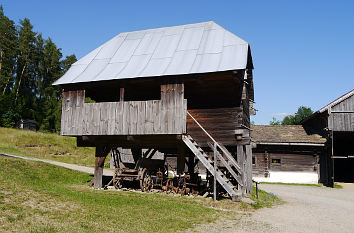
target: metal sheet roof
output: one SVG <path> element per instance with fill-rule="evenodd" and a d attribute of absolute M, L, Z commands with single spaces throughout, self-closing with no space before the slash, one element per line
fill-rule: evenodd
<path fill-rule="evenodd" d="M 249 47 L 248 43 L 215 23 L 211 21 L 208 22 L 178 26 L 122 33 L 105 43 L 82 58 L 72 65 L 70 69 L 59 79 L 53 84 L 55 85 L 96 81 L 145 77 L 199 73 L 213 72 L 230 70 L 245 69 L 247 65 L 248 51 Z"/>

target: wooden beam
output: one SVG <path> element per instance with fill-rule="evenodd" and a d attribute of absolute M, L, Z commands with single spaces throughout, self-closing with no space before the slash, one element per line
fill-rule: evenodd
<path fill-rule="evenodd" d="M 124 100 L 124 88 L 120 88 L 120 102 L 123 102 Z"/>
<path fill-rule="evenodd" d="M 240 173 L 242 184 L 239 184 L 239 189 L 241 189 L 243 194 L 245 193 L 245 181 L 244 183 L 245 177 L 245 172 L 244 159 L 245 161 L 243 145 L 237 145 L 237 162 L 241 168 L 241 172 Z"/>
<path fill-rule="evenodd" d="M 246 193 L 251 194 L 252 194 L 253 189 L 252 180 L 252 146 L 250 145 L 246 145 L 246 164 L 245 169 L 246 183 L 245 185 L 246 189 Z"/>
<path fill-rule="evenodd" d="M 99 189 L 102 188 L 102 179 L 104 164 L 105 159 L 109 151 L 108 147 L 104 146 L 98 146 L 100 147 L 96 147 L 95 156 L 95 161 L 94 180 L 94 187 L 95 189 Z"/>
<path fill-rule="evenodd" d="M 184 173 L 185 165 L 185 149 L 183 145 L 179 145 L 178 149 L 177 162 L 177 172 L 178 174 L 182 174 Z"/>

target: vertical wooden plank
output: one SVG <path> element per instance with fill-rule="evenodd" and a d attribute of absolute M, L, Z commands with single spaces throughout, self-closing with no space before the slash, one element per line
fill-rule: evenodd
<path fill-rule="evenodd" d="M 161 116 L 160 121 L 160 133 L 162 134 L 166 134 L 167 132 L 167 84 L 163 84 L 162 86 L 161 84 L 161 94 L 160 111 Z"/>
<path fill-rule="evenodd" d="M 137 104 L 137 134 L 144 134 L 145 122 L 146 116 L 146 102 L 148 101 L 138 101 Z"/>
<path fill-rule="evenodd" d="M 98 122 L 98 135 L 107 135 L 108 127 L 108 109 L 109 103 L 107 102 L 105 103 L 97 103 L 95 104 L 99 106 L 100 116 L 100 118 Z"/>
<path fill-rule="evenodd" d="M 179 83 L 181 84 L 177 84 L 176 91 L 177 96 L 176 101 L 176 112 L 175 116 L 176 128 L 176 133 L 180 134 L 183 133 L 183 120 L 184 102 L 184 84 L 182 83 L 183 84 Z"/>
<path fill-rule="evenodd" d="M 174 122 L 172 121 L 174 106 L 174 93 L 173 88 L 174 90 L 174 85 L 172 84 L 168 84 L 167 99 L 167 125 L 168 127 L 167 134 L 172 134 L 173 132 Z"/>
<path fill-rule="evenodd" d="M 239 145 L 241 144 L 237 145 L 237 162 L 241 168 L 242 170 L 241 174 L 240 174 L 242 182 L 244 181 L 244 154 L 243 145 Z M 239 184 L 243 186 L 242 189 L 239 185 L 239 190 L 241 189 L 243 194 L 245 187 L 244 182 L 243 184 Z"/>
<path fill-rule="evenodd" d="M 113 135 L 115 134 L 116 124 L 116 111 L 117 103 L 113 102 L 109 103 L 108 120 L 108 135 Z"/>
<path fill-rule="evenodd" d="M 175 120 L 174 118 L 175 124 L 175 133 L 177 134 L 181 134 L 182 130 L 181 129 L 181 125 L 182 119 L 181 121 L 182 115 L 181 115 L 183 108 L 183 99 L 179 98 L 181 97 L 181 85 L 183 84 L 176 84 L 176 88 L 175 93 L 176 91 L 175 108 Z"/>
<path fill-rule="evenodd" d="M 123 118 L 124 112 L 124 102 L 118 102 L 120 103 L 115 103 L 117 104 L 116 115 L 116 135 L 123 135 L 123 127 L 125 118 Z"/>
<path fill-rule="evenodd" d="M 153 134 L 154 121 L 155 119 L 153 117 L 153 106 L 154 102 L 152 101 L 146 101 L 146 112 L 145 127 L 144 134 Z"/>
<path fill-rule="evenodd" d="M 252 194 L 253 189 L 252 180 L 252 146 L 250 145 L 246 145 L 246 167 L 245 171 L 246 179 L 246 191 L 248 194 Z"/>
<path fill-rule="evenodd" d="M 161 113 L 160 109 L 161 105 L 161 101 L 155 100 L 153 100 L 153 129 L 152 133 L 154 134 L 158 134 L 160 133 L 161 121 Z"/>
<path fill-rule="evenodd" d="M 93 120 L 92 125 L 93 123 L 92 135 L 99 135 L 100 116 L 100 104 L 98 103 L 93 103 Z"/>
<path fill-rule="evenodd" d="M 182 133 L 187 133 L 187 101 L 188 100 L 184 99 L 183 104 L 183 125 L 182 123 L 183 129 Z"/>
<path fill-rule="evenodd" d="M 62 108 L 61 125 L 61 135 L 65 135 L 67 134 L 68 120 L 68 109 L 69 93 L 63 91 L 62 96 Z"/>
<path fill-rule="evenodd" d="M 93 104 L 91 103 L 86 103 L 85 106 L 85 135 L 92 135 L 93 123 Z"/>
<path fill-rule="evenodd" d="M 124 88 L 120 88 L 120 102 L 123 102 L 124 100 L 124 90 L 125 92 Z"/>
<path fill-rule="evenodd" d="M 137 106 L 137 102 L 131 101 L 129 105 L 129 117 L 130 117 L 129 121 L 129 125 L 128 134 L 131 135 L 136 135 L 137 133 L 137 117 L 138 113 L 137 112 L 138 108 Z"/>
<path fill-rule="evenodd" d="M 82 135 L 83 129 L 83 111 L 84 105 L 85 91 L 83 90 L 80 90 L 76 91 L 76 93 L 77 98 L 76 99 L 75 121 L 76 127 L 76 135 Z"/>
<path fill-rule="evenodd" d="M 78 90 L 77 92 L 76 90 L 77 95 L 76 104 L 77 107 L 82 107 L 84 104 L 85 94 L 85 90 Z"/>
<path fill-rule="evenodd" d="M 93 103 L 88 103 L 86 104 L 87 110 L 85 108 L 87 116 L 86 127 L 87 135 L 92 135 L 93 129 Z"/>
<path fill-rule="evenodd" d="M 76 107 L 76 101 L 77 97 L 76 95 L 76 91 L 70 91 L 69 94 L 70 101 L 69 104 L 70 108 L 69 110 L 69 114 L 70 116 L 68 120 L 69 126 L 69 135 L 75 135 L 76 127 L 75 119 Z"/>
<path fill-rule="evenodd" d="M 123 103 L 122 108 L 123 106 L 122 123 L 122 134 L 127 135 L 129 134 L 130 120 L 130 102 L 128 101 L 124 102 L 121 103 Z"/>

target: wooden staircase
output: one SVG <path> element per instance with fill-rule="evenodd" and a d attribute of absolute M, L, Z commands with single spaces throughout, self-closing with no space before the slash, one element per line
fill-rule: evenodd
<path fill-rule="evenodd" d="M 205 167 L 215 179 L 231 197 L 233 201 L 240 200 L 242 196 L 243 182 L 243 172 L 241 168 L 230 152 L 222 145 L 215 140 L 199 123 L 188 111 L 187 113 L 202 130 L 206 134 L 210 140 L 208 144 L 214 153 L 214 159 L 211 159 L 191 136 L 187 134 L 182 136 L 182 140 L 186 145 L 193 153 Z"/>

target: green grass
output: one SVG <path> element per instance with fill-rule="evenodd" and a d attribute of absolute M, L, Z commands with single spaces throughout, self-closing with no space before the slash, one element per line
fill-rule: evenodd
<path fill-rule="evenodd" d="M 256 195 L 256 189 L 254 185 L 253 190 L 253 192 L 251 198 L 252 200 L 256 202 L 256 203 L 252 205 L 252 206 L 256 209 L 267 207 L 273 207 L 271 206 L 282 204 L 283 202 L 281 199 L 272 193 L 268 193 L 260 189 L 258 189 L 258 199 Z"/>
<path fill-rule="evenodd" d="M 207 207 L 209 202 L 201 198 L 178 197 L 162 194 L 146 194 L 133 192 L 113 191 L 102 191 L 92 190 L 86 183 L 92 178 L 87 174 L 39 162 L 27 161 L 5 157 L 0 157 L 0 166 L 6 169 L 0 169 L 0 232 L 111 232 L 171 232 L 180 231 L 190 228 L 199 223 L 215 221 L 222 211 Z"/>
<path fill-rule="evenodd" d="M 0 128 L 0 153 L 6 153 L 16 155 L 45 159 L 81 165 L 94 165 L 94 148 L 82 147 L 76 147 L 76 138 L 72 137 L 64 137 L 57 134 L 37 132 L 32 131 L 6 128 Z M 106 163 L 109 163 L 109 155 L 106 160 Z"/>
<path fill-rule="evenodd" d="M 344 187 L 342 185 L 335 183 L 333 188 L 342 189 Z"/>

